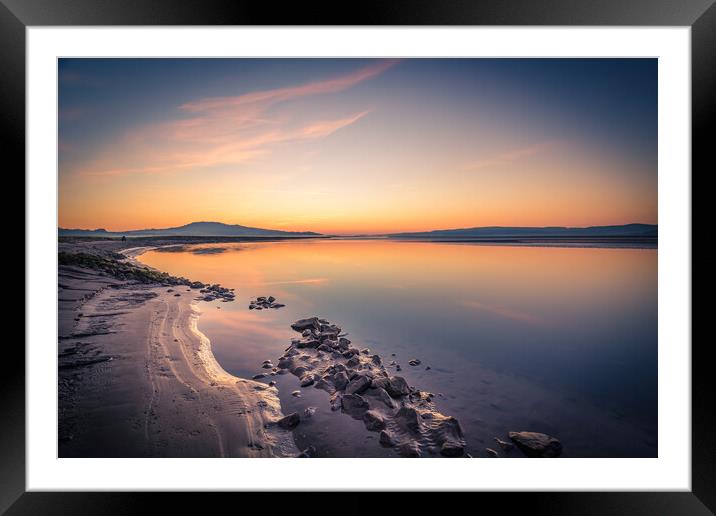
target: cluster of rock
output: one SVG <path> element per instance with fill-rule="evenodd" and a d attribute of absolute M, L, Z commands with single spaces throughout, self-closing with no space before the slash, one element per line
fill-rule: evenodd
<path fill-rule="evenodd" d="M 258 310 L 267 309 L 271 308 L 276 309 L 284 307 L 286 305 L 279 303 L 277 303 L 275 297 L 271 296 L 259 296 L 255 299 L 251 300 L 248 308 L 251 310 Z"/>
<path fill-rule="evenodd" d="M 199 292 L 204 295 L 198 299 L 205 301 L 213 301 L 220 298 L 223 302 L 229 302 L 234 301 L 235 298 L 234 289 L 223 287 L 217 284 L 210 285 L 205 285 Z"/>
<path fill-rule="evenodd" d="M 276 368 L 270 361 L 264 362 L 264 367 L 275 369 L 272 374 L 281 374 L 287 371 L 298 377 L 302 387 L 313 386 L 329 393 L 331 410 L 340 410 L 356 419 L 362 420 L 369 431 L 380 432 L 379 443 L 386 447 L 393 447 L 401 456 L 416 457 L 426 453 L 454 457 L 464 456 L 465 442 L 460 424 L 454 417 L 446 416 L 438 412 L 433 402 L 434 395 L 410 386 L 402 376 L 392 376 L 386 369 L 379 355 L 373 354 L 367 349 L 360 350 L 354 346 L 338 326 L 318 317 L 312 317 L 294 322 L 291 327 L 301 334 L 301 338 L 295 338 L 278 361 Z M 301 416 L 295 412 L 279 420 L 278 424 L 284 428 L 294 428 L 301 422 Z"/>
<path fill-rule="evenodd" d="M 522 431 L 524 432 L 509 432 L 509 437 L 526 456 L 531 457 L 559 457 L 563 449 L 562 443 L 557 439 L 544 433 L 530 432 Z"/>

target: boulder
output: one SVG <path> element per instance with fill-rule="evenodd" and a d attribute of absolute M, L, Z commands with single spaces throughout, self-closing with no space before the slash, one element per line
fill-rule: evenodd
<path fill-rule="evenodd" d="M 348 384 L 348 377 L 344 371 L 340 371 L 335 373 L 333 377 L 333 382 L 336 389 L 340 390 L 344 390 Z"/>
<path fill-rule="evenodd" d="M 402 377 L 398 376 L 393 376 L 386 378 L 378 378 L 373 381 L 373 385 L 384 389 L 391 397 L 396 398 L 409 394 L 410 390 L 406 380 Z"/>
<path fill-rule="evenodd" d="M 382 416 L 376 411 L 372 410 L 368 410 L 363 416 L 363 420 L 367 429 L 370 431 L 379 431 L 384 429 L 386 425 L 384 420 Z"/>
<path fill-rule="evenodd" d="M 386 430 L 381 430 L 379 438 L 379 442 L 382 446 L 387 447 L 392 447 L 396 445 L 396 441 L 394 437 L 390 432 Z"/>
<path fill-rule="evenodd" d="M 368 410 L 369 406 L 368 402 L 361 396 L 357 394 L 346 394 L 341 397 L 341 408 L 349 414 L 354 415 L 361 415 Z"/>
<path fill-rule="evenodd" d="M 318 331 L 320 330 L 320 324 L 317 317 L 310 317 L 312 318 L 301 319 L 291 324 L 291 328 L 298 332 L 302 332 L 306 330 L 314 329 Z"/>
<path fill-rule="evenodd" d="M 314 381 L 313 375 L 309 374 L 307 374 L 300 378 L 300 385 L 301 387 L 305 387 L 309 386 L 313 384 L 315 380 Z"/>
<path fill-rule="evenodd" d="M 459 457 L 463 455 L 464 451 L 464 446 L 460 443 L 452 441 L 445 441 L 442 445 L 440 449 L 440 454 L 446 457 Z"/>
<path fill-rule="evenodd" d="M 299 414 L 294 412 L 294 413 L 288 415 L 278 420 L 278 424 L 281 428 L 288 429 L 292 429 L 296 427 L 300 422 L 300 418 Z"/>
<path fill-rule="evenodd" d="M 413 433 L 419 433 L 422 425 L 422 422 L 420 416 L 415 408 L 411 407 L 403 406 L 397 412 L 394 417 L 399 426 Z"/>
<path fill-rule="evenodd" d="M 420 457 L 421 453 L 418 443 L 412 440 L 410 440 L 405 442 L 401 443 L 397 446 L 398 453 L 403 457 L 413 458 L 416 457 Z"/>
<path fill-rule="evenodd" d="M 531 457 L 557 457 L 561 455 L 563 447 L 559 440 L 546 434 L 534 432 L 526 432 L 509 432 L 509 437 L 526 456 Z"/>
<path fill-rule="evenodd" d="M 395 403 L 385 389 L 381 388 L 373 388 L 373 393 L 386 407 L 392 409 L 396 407 Z"/>
<path fill-rule="evenodd" d="M 346 393 L 351 394 L 360 394 L 364 392 L 370 386 L 371 382 L 370 378 L 364 375 L 357 375 L 349 382 L 345 389 Z"/>

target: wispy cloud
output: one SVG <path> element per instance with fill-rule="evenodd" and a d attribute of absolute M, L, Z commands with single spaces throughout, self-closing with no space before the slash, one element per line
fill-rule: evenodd
<path fill-rule="evenodd" d="M 113 176 L 127 174 L 145 174 L 168 173 L 201 167 L 242 163 L 269 153 L 272 145 L 322 139 L 341 129 L 354 124 L 368 114 L 369 110 L 354 112 L 338 118 L 309 120 L 297 119 L 287 110 L 277 109 L 278 105 L 303 97 L 343 91 L 384 72 L 396 64 L 392 59 L 378 62 L 350 74 L 293 87 L 251 92 L 237 96 L 204 98 L 178 106 L 179 111 L 185 114 L 183 118 L 136 128 L 121 141 L 113 145 L 79 170 L 78 174 L 90 176 Z"/>
<path fill-rule="evenodd" d="M 537 155 L 553 148 L 562 143 L 558 141 L 547 141 L 531 145 L 517 148 L 501 153 L 476 160 L 467 164 L 463 169 L 467 171 L 476 171 L 498 165 L 503 165 L 515 162 L 521 159 Z"/>

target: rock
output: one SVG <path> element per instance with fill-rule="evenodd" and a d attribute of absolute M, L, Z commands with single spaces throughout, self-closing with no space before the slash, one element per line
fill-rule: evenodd
<path fill-rule="evenodd" d="M 422 425 L 421 419 L 416 409 L 412 407 L 403 406 L 397 412 L 394 417 L 399 426 L 413 433 L 419 433 Z"/>
<path fill-rule="evenodd" d="M 324 390 L 330 394 L 334 393 L 336 389 L 334 387 L 332 384 L 321 378 L 315 383 L 314 387 L 320 389 Z"/>
<path fill-rule="evenodd" d="M 300 422 L 300 418 L 299 414 L 294 412 L 294 413 L 288 415 L 278 420 L 278 425 L 285 429 L 292 429 L 296 427 Z"/>
<path fill-rule="evenodd" d="M 368 402 L 361 396 L 357 394 L 346 394 L 341 397 L 341 408 L 346 412 L 352 415 L 362 415 L 369 407 Z"/>
<path fill-rule="evenodd" d="M 340 337 L 338 340 L 338 344 L 341 349 L 348 349 L 351 342 L 350 340 L 346 338 Z"/>
<path fill-rule="evenodd" d="M 291 324 L 291 328 L 296 331 L 301 332 L 308 329 L 314 329 L 318 331 L 320 330 L 320 324 L 317 317 L 310 317 L 312 318 L 301 319 Z"/>
<path fill-rule="evenodd" d="M 374 391 L 375 396 L 387 407 L 391 409 L 395 408 L 395 403 L 385 389 L 381 388 L 375 388 Z"/>
<path fill-rule="evenodd" d="M 386 430 L 381 430 L 379 438 L 379 442 L 382 446 L 387 447 L 393 447 L 397 444 L 395 439 L 391 433 Z"/>
<path fill-rule="evenodd" d="M 311 418 L 315 413 L 317 409 L 315 408 L 317 407 L 308 407 L 304 410 L 303 414 L 305 418 Z"/>
<path fill-rule="evenodd" d="M 304 376 L 306 372 L 310 371 L 307 367 L 301 366 L 297 366 L 290 370 L 294 375 L 300 378 Z"/>
<path fill-rule="evenodd" d="M 255 375 L 251 378 L 254 380 L 256 380 L 264 378 L 268 376 L 266 373 L 260 373 Z"/>
<path fill-rule="evenodd" d="M 412 440 L 406 442 L 400 443 L 397 447 L 398 452 L 402 457 L 406 457 L 410 458 L 415 457 L 421 457 L 420 449 L 418 443 Z"/>
<path fill-rule="evenodd" d="M 321 344 L 316 348 L 320 351 L 326 352 L 329 353 L 333 351 L 333 349 L 328 345 L 324 343 L 322 344 Z"/>
<path fill-rule="evenodd" d="M 294 362 L 289 358 L 285 358 L 283 357 L 279 359 L 277 366 L 280 369 L 288 369 L 291 365 Z"/>
<path fill-rule="evenodd" d="M 509 451 L 513 449 L 514 448 L 514 444 L 502 440 L 496 437 L 494 439 L 499 446 L 505 451 Z"/>
<path fill-rule="evenodd" d="M 426 366 L 425 368 L 426 372 L 427 370 L 431 370 L 431 367 L 430 366 Z"/>
<path fill-rule="evenodd" d="M 380 366 L 382 363 L 381 359 L 379 355 L 373 355 L 371 358 L 372 365 L 373 364 L 377 366 Z"/>
<path fill-rule="evenodd" d="M 276 300 L 275 297 L 271 296 L 270 295 L 267 299 L 268 302 L 271 303 L 272 303 Z"/>
<path fill-rule="evenodd" d="M 272 363 L 268 362 L 270 363 L 264 363 L 262 366 L 262 368 L 267 369 L 272 369 L 274 367 Z"/>
<path fill-rule="evenodd" d="M 358 375 L 351 380 L 348 384 L 345 389 L 346 393 L 351 394 L 361 394 L 370 386 L 371 382 L 370 378 L 364 375 Z"/>
<path fill-rule="evenodd" d="M 409 365 L 413 366 L 417 366 L 421 364 L 421 361 L 418 359 L 414 359 L 416 358 L 409 360 Z"/>
<path fill-rule="evenodd" d="M 276 309 L 280 308 L 285 307 L 285 304 L 278 303 L 274 303 L 272 306 L 272 308 Z"/>
<path fill-rule="evenodd" d="M 333 382 L 336 389 L 341 390 L 345 389 L 349 381 L 348 377 L 344 371 L 340 371 L 333 375 Z"/>
<path fill-rule="evenodd" d="M 445 441 L 442 445 L 440 449 L 440 454 L 446 457 L 459 457 L 463 456 L 464 450 L 464 446 L 458 442 L 450 441 Z"/>
<path fill-rule="evenodd" d="M 562 452 L 563 447 L 559 440 L 546 434 L 534 432 L 509 432 L 509 437 L 526 456 L 531 457 L 558 457 Z"/>
<path fill-rule="evenodd" d="M 494 457 L 498 457 L 498 453 L 493 449 L 489 448 L 486 448 L 485 450 L 489 456 Z"/>
<path fill-rule="evenodd" d="M 356 367 L 359 365 L 360 365 L 360 360 L 355 355 L 346 362 L 346 366 L 351 368 Z"/>
<path fill-rule="evenodd" d="M 386 378 L 379 378 L 374 380 L 372 385 L 385 389 L 391 397 L 396 398 L 409 394 L 410 390 L 406 380 L 402 377 L 398 376 L 393 376 Z"/>
<path fill-rule="evenodd" d="M 308 374 L 302 377 L 300 381 L 300 386 L 302 387 L 306 387 L 312 385 L 315 381 L 312 375 Z"/>
<path fill-rule="evenodd" d="M 366 426 L 369 431 L 377 431 L 382 430 L 386 427 L 383 417 L 376 411 L 372 410 L 368 410 L 363 416 L 363 420 Z"/>
<path fill-rule="evenodd" d="M 274 386 L 276 385 L 276 381 L 270 381 L 268 385 L 270 386 Z"/>
<path fill-rule="evenodd" d="M 295 397 L 301 397 L 301 391 L 299 390 L 295 390 L 290 394 Z"/>

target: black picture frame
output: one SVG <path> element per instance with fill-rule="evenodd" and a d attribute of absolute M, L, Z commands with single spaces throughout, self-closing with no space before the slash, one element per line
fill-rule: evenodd
<path fill-rule="evenodd" d="M 181 0 L 0 0 L 0 132 L 4 157 L 19 170 L 25 168 L 25 28 L 34 26 L 141 25 L 517 25 L 691 26 L 692 119 L 692 178 L 706 175 L 716 116 L 716 7 L 713 0 L 623 0 L 615 1 L 583 0 L 508 0 L 470 1 L 408 0 L 343 4 L 248 2 L 241 0 L 212 1 Z M 708 342 L 692 341 L 692 488 L 691 492 L 529 493 L 480 493 L 483 500 L 497 501 L 503 511 L 519 506 L 535 514 L 713 514 L 716 510 L 716 444 L 712 394 L 716 389 L 708 354 Z M 162 503 L 180 505 L 185 511 L 205 503 L 183 494 L 77 493 L 47 493 L 25 492 L 25 354 L 22 346 L 6 344 L 7 361 L 18 366 L 4 371 L 0 378 L 3 404 L 0 447 L 0 512 L 11 514 L 85 514 L 141 512 L 149 508 L 149 498 L 162 497 Z M 365 504 L 364 494 L 344 494 L 344 507 L 359 507 Z M 212 495 L 212 502 L 237 495 Z M 412 501 L 423 504 L 421 495 L 414 495 Z M 242 500 L 252 499 L 248 494 L 241 494 Z M 33 271 L 25 269 L 26 279 Z"/>

